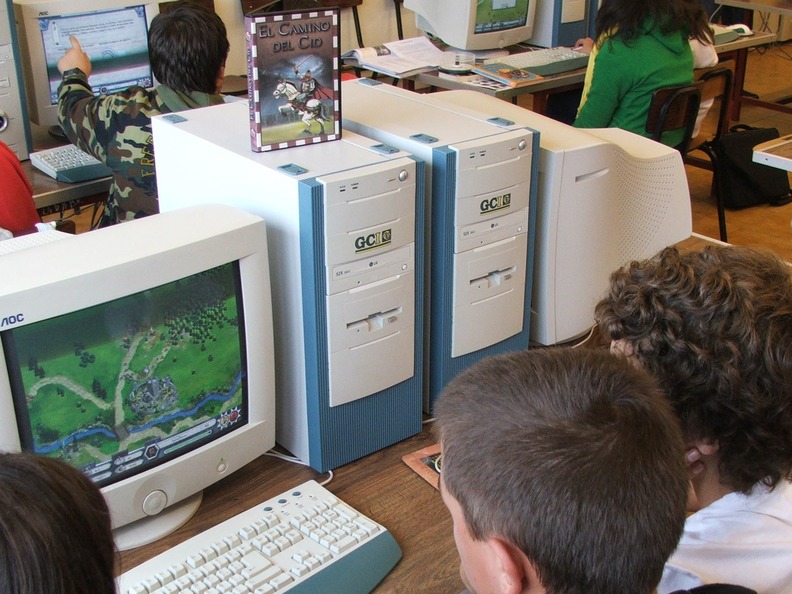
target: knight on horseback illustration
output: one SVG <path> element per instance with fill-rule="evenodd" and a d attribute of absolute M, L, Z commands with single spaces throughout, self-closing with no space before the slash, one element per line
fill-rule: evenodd
<path fill-rule="evenodd" d="M 299 115 L 305 125 L 304 133 L 311 133 L 311 126 L 315 120 L 320 126 L 320 133 L 324 128 L 324 122 L 332 122 L 332 117 L 328 112 L 327 106 L 322 102 L 322 98 L 332 99 L 332 94 L 313 77 L 310 69 L 306 69 L 301 76 L 299 69 L 302 63 L 294 66 L 294 72 L 297 83 L 285 77 L 280 77 L 273 93 L 274 98 L 286 97 L 287 103 L 278 107 L 279 114 L 286 116 L 295 113 Z"/>

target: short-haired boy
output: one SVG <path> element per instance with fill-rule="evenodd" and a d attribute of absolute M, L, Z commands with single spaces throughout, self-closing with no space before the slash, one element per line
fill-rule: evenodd
<path fill-rule="evenodd" d="M 647 373 L 605 352 L 580 349 L 536 349 L 486 359 L 461 374 L 447 386 L 435 405 L 436 427 L 442 450 L 441 494 L 452 516 L 463 581 L 474 593 L 621 594 L 650 594 L 658 583 L 666 560 L 676 546 L 683 527 L 688 484 L 682 438 L 676 418 L 657 385 Z"/>

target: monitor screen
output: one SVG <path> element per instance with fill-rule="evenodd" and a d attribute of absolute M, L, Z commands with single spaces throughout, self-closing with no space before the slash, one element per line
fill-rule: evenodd
<path fill-rule="evenodd" d="M 476 15 L 474 29 L 474 34 L 482 34 L 516 28 L 525 26 L 528 15 L 528 8 L 529 0 L 494 0 L 476 3 Z"/>
<path fill-rule="evenodd" d="M 134 85 L 149 88 L 154 83 L 148 53 L 147 25 L 145 7 L 141 5 L 78 14 L 39 18 L 38 23 L 45 57 L 50 93 L 50 104 L 57 104 L 57 90 L 62 78 L 56 64 L 70 46 L 69 36 L 75 36 L 90 59 L 92 70 L 89 81 L 95 95 L 104 95 L 120 91 Z"/>
<path fill-rule="evenodd" d="M 145 544 L 169 532 L 188 519 L 200 503 L 202 490 L 234 472 L 275 445 L 274 351 L 266 228 L 261 218 L 227 206 L 207 205 L 142 218 L 0 256 L 0 423 L 0 451 L 25 451 L 61 458 L 87 474 L 98 485 L 108 503 L 119 549 Z"/>
<path fill-rule="evenodd" d="M 247 422 L 246 362 L 242 332 L 244 324 L 237 265 L 229 263 L 219 267 L 105 303 L 4 332 L 2 340 L 23 450 L 63 459 L 83 471 L 100 486 L 108 485 L 167 461 L 229 433 Z"/>

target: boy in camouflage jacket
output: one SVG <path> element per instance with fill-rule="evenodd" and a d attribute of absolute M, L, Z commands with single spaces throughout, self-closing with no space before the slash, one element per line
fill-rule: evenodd
<path fill-rule="evenodd" d="M 110 190 L 99 226 L 105 226 L 158 212 L 157 192 L 151 123 L 152 116 L 223 103 L 220 91 L 229 44 L 224 24 L 218 16 L 198 5 L 185 2 L 155 17 L 149 31 L 149 55 L 154 76 L 160 84 L 153 91 L 136 86 L 115 94 L 95 96 L 88 81 L 91 71 L 91 62 L 75 37 L 70 37 L 71 47 L 56 65 L 64 77 L 59 89 L 59 122 L 71 142 L 106 164 L 113 172 Z"/>

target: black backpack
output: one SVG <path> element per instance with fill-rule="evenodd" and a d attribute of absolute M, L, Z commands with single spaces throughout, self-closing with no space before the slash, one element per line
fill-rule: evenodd
<path fill-rule="evenodd" d="M 761 164 L 752 161 L 753 146 L 780 137 L 776 128 L 756 128 L 745 125 L 736 125 L 731 128 L 714 147 L 716 158 L 716 175 L 720 176 L 719 182 L 724 206 L 731 209 L 739 209 L 767 203 L 777 207 L 791 202 L 789 178 L 786 171 Z"/>

